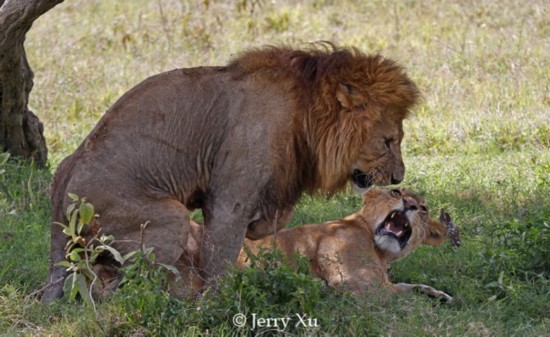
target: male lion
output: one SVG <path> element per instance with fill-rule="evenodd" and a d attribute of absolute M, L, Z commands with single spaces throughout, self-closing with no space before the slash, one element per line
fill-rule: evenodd
<path fill-rule="evenodd" d="M 390 263 L 411 253 L 423 244 L 436 246 L 442 243 L 448 230 L 458 231 L 448 214 L 443 213 L 441 223 L 430 218 L 428 208 L 422 198 L 403 189 L 389 189 L 373 188 L 364 193 L 364 205 L 359 211 L 342 219 L 321 224 L 306 225 L 281 231 L 275 234 L 256 241 L 245 240 L 244 247 L 238 258 L 238 265 L 244 267 L 247 263 L 250 254 L 257 255 L 261 250 L 277 248 L 290 258 L 297 252 L 310 260 L 312 272 L 331 286 L 343 286 L 355 292 L 363 292 L 370 287 L 383 286 L 397 292 L 420 291 L 434 297 L 440 297 L 452 302 L 452 296 L 426 285 L 401 283 L 393 284 L 388 280 L 388 269 Z M 458 236 L 452 238 L 454 245 L 459 245 L 460 241 Z M 192 239 L 197 240 L 196 234 Z M 191 253 L 194 248 L 190 247 Z"/>
<path fill-rule="evenodd" d="M 260 238 L 285 226 L 295 204 L 303 192 L 330 194 L 343 187 L 350 178 L 359 188 L 401 182 L 405 170 L 400 151 L 400 144 L 403 136 L 402 122 L 419 97 L 417 88 L 400 67 L 390 60 L 378 55 L 365 55 L 357 50 L 324 45 L 305 50 L 296 50 L 284 47 L 271 47 L 245 52 L 226 66 L 177 69 L 148 78 L 125 94 L 110 108 L 75 152 L 62 161 L 53 179 L 51 193 L 53 211 L 52 222 L 64 222 L 69 192 L 84 197 L 95 206 L 103 233 L 114 235 L 117 240 L 115 247 L 123 254 L 139 248 L 140 224 L 149 222 L 144 238 L 144 245 L 155 248 L 158 262 L 174 264 L 180 257 L 187 241 L 190 210 L 201 208 L 205 219 L 205 236 L 201 251 L 201 269 L 205 278 L 210 281 L 223 272 L 227 264 L 236 260 L 244 237 Z M 42 299 L 49 301 L 61 296 L 66 271 L 55 264 L 63 259 L 66 239 L 58 225 L 53 225 L 50 268 L 47 287 Z"/>

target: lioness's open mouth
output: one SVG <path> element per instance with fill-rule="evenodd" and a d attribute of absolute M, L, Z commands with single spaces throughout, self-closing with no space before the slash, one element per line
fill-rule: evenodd
<path fill-rule="evenodd" d="M 351 180 L 360 188 L 368 188 L 372 186 L 373 184 L 373 178 L 372 174 L 363 172 L 357 169 L 355 169 L 354 171 L 353 169 Z"/>
<path fill-rule="evenodd" d="M 399 244 L 402 250 L 407 244 L 412 234 L 412 229 L 406 216 L 404 212 L 398 211 L 392 211 L 380 225 L 376 229 L 375 235 L 380 236 L 386 235 L 395 238 Z"/>

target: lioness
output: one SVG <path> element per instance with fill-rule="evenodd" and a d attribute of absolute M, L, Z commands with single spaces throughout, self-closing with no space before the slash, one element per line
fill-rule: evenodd
<path fill-rule="evenodd" d="M 404 257 L 414 251 L 422 244 L 435 246 L 442 243 L 447 232 L 447 224 L 430 219 L 428 208 L 422 198 L 404 189 L 392 189 L 372 188 L 364 194 L 364 205 L 359 211 L 342 219 L 321 224 L 312 224 L 284 230 L 260 240 L 255 241 L 245 240 L 245 246 L 238 258 L 238 265 L 245 266 L 249 258 L 248 253 L 256 254 L 262 249 L 271 249 L 275 247 L 290 257 L 298 252 L 310 260 L 312 272 L 332 286 L 343 286 L 355 292 L 364 292 L 367 288 L 381 285 L 389 288 L 395 292 L 407 292 L 415 290 L 452 302 L 452 296 L 423 284 L 391 283 L 388 278 L 388 269 L 391 262 Z"/>
<path fill-rule="evenodd" d="M 188 238 L 190 210 L 201 208 L 205 221 L 205 233 L 200 255 L 202 276 L 210 281 L 223 272 L 227 264 L 236 261 L 244 236 L 257 239 L 285 226 L 302 192 L 330 194 L 344 187 L 349 179 L 359 188 L 401 182 L 405 171 L 400 149 L 403 120 L 417 101 L 419 94 L 416 86 L 396 63 L 379 55 L 366 55 L 355 49 L 339 48 L 325 44 L 302 50 L 272 47 L 244 52 L 226 66 L 177 69 L 148 78 L 125 94 L 110 108 L 75 152 L 61 162 L 54 176 L 51 189 L 52 223 L 65 222 L 65 211 L 70 203 L 68 192 L 84 197 L 95 206 L 101 231 L 116 238 L 115 248 L 123 254 L 138 249 L 140 239 L 140 225 L 149 222 L 142 244 L 155 248 L 157 261 L 174 265 L 180 259 Z M 62 295 L 62 284 L 67 271 L 56 264 L 64 259 L 65 236 L 60 226 L 53 223 L 49 274 L 43 300 L 50 301 Z M 85 228 L 83 233 L 88 239 L 92 229 Z M 103 259 L 106 266 L 113 263 Z"/>

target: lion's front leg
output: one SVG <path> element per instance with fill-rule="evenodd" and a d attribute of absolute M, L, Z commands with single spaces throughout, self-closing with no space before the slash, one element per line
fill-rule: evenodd
<path fill-rule="evenodd" d="M 200 250 L 200 271 L 207 284 L 212 284 L 217 278 L 223 274 L 229 265 L 234 264 L 242 247 L 247 227 L 251 220 L 247 213 L 247 208 L 235 201 L 232 206 L 228 207 L 224 205 L 216 207 L 212 207 L 212 211 L 209 211 L 210 207 L 203 209 L 205 220 L 203 237 Z"/>
<path fill-rule="evenodd" d="M 391 284 L 392 290 L 397 293 L 412 292 L 420 292 L 432 297 L 439 298 L 443 298 L 449 303 L 453 301 L 452 297 L 446 293 L 438 290 L 430 286 L 419 284 L 398 283 L 396 284 Z"/>

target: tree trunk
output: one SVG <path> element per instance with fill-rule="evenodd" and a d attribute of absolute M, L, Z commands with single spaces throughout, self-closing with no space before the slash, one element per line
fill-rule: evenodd
<path fill-rule="evenodd" d="M 43 126 L 36 115 L 28 109 L 28 97 L 33 85 L 33 73 L 28 63 L 24 48 L 25 36 L 36 19 L 64 0 L 0 0 L 0 152 L 9 152 L 13 155 L 29 159 L 33 158 L 38 165 L 45 166 L 47 159 L 47 149 L 45 139 L 43 135 Z"/>

